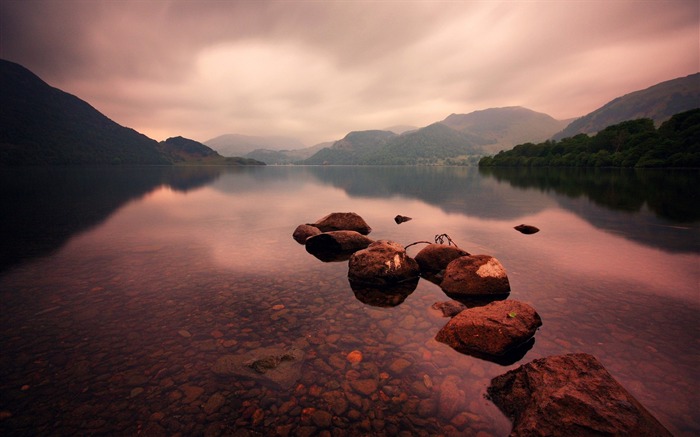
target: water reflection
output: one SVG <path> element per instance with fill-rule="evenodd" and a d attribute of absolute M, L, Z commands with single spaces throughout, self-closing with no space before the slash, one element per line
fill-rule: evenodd
<path fill-rule="evenodd" d="M 178 191 L 185 192 L 210 183 L 220 176 L 222 169 L 215 167 L 153 167 L 85 168 L 43 167 L 39 168 L 7 168 L 0 172 L 0 239 L 3 243 L 0 248 L 0 273 L 12 266 L 36 257 L 49 255 L 59 248 L 74 235 L 98 225 L 126 203 L 142 197 L 156 188 L 164 185 Z"/>

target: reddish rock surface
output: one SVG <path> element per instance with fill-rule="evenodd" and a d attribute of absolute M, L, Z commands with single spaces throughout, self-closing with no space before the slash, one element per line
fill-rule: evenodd
<path fill-rule="evenodd" d="M 531 306 L 515 300 L 495 301 L 484 306 L 465 309 L 451 319 L 437 334 L 436 340 L 446 344 L 458 351 L 467 353 L 474 352 L 481 354 L 493 356 L 501 356 L 523 344 L 533 337 L 538 327 L 542 325 L 541 318 Z"/>
<path fill-rule="evenodd" d="M 318 220 L 311 225 L 318 228 L 323 232 L 346 230 L 350 230 L 355 231 L 361 234 L 366 235 L 370 233 L 372 229 L 361 216 L 353 212 L 334 212 Z"/>
<path fill-rule="evenodd" d="M 512 436 L 550 436 L 554 435 L 583 436 L 603 435 L 608 436 L 632 436 L 647 437 L 672 435 L 644 407 L 613 378 L 596 358 L 588 354 L 578 353 L 538 359 L 493 379 L 487 391 L 491 399 L 505 415 L 513 420 Z"/>
<path fill-rule="evenodd" d="M 321 234 L 321 230 L 314 226 L 306 224 L 300 224 L 295 230 L 292 235 L 295 241 L 301 244 L 305 244 L 306 240 L 310 237 Z"/>
<path fill-rule="evenodd" d="M 453 296 L 496 296 L 509 294 L 510 290 L 509 281 L 505 270 L 498 260 L 488 255 L 471 255 L 454 259 L 447 265 L 443 279 L 440 286 L 446 294 Z"/>
<path fill-rule="evenodd" d="M 460 257 L 469 255 L 469 253 L 455 246 L 442 244 L 433 243 L 424 247 L 421 251 L 416 254 L 415 259 L 418 263 L 422 274 L 424 273 L 429 274 L 438 272 L 445 269 L 450 262 Z"/>
<path fill-rule="evenodd" d="M 395 242 L 384 240 L 380 240 L 371 244 L 365 249 L 356 252 L 350 257 L 348 278 L 352 281 L 367 284 L 394 284 L 399 282 L 412 280 L 418 277 L 420 272 L 417 262 L 412 258 L 408 256 L 403 246 Z"/>

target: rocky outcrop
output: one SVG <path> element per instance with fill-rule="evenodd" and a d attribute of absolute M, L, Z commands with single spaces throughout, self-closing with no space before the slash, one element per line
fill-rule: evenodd
<path fill-rule="evenodd" d="M 488 390 L 488 395 L 501 411 L 513 421 L 511 436 L 550 436 L 554 435 L 579 436 L 603 435 L 608 436 L 632 436 L 647 437 L 672 435 L 644 407 L 613 378 L 596 358 L 588 354 L 578 353 L 537 359 L 493 379 Z"/>
<path fill-rule="evenodd" d="M 510 293 L 509 281 L 505 270 L 498 260 L 488 255 L 471 255 L 457 258 L 450 262 L 445 269 L 444 277 L 440 285 L 445 293 L 452 297 L 506 296 Z"/>
<path fill-rule="evenodd" d="M 321 234 L 321 230 L 314 226 L 306 224 L 302 224 L 297 227 L 293 233 L 293 239 L 300 244 L 305 244 L 307 239 L 313 236 Z"/>
<path fill-rule="evenodd" d="M 426 246 L 416 254 L 415 259 L 419 264 L 422 275 L 432 275 L 446 269 L 447 265 L 454 260 L 460 257 L 471 255 L 466 251 L 461 249 L 456 246 L 435 243 L 431 243 Z"/>
<path fill-rule="evenodd" d="M 373 242 L 370 238 L 355 231 L 330 231 L 307 238 L 305 246 L 308 252 L 323 261 L 336 261 L 349 259 L 350 255 L 359 250 L 367 248 Z"/>
<path fill-rule="evenodd" d="M 520 225 L 516 226 L 515 225 L 514 229 L 524 234 L 533 234 L 539 232 L 538 228 L 534 226 L 523 224 Z"/>
<path fill-rule="evenodd" d="M 405 281 L 411 281 L 418 278 L 420 271 L 417 262 L 412 258 L 408 256 L 403 246 L 395 242 L 386 240 L 379 240 L 369 245 L 366 249 L 355 252 L 349 259 L 349 269 L 348 276 L 350 281 L 362 284 L 377 285 L 394 284 Z"/>
<path fill-rule="evenodd" d="M 336 213 L 331 213 L 310 225 L 319 229 L 323 232 L 346 230 L 356 231 L 357 232 L 364 235 L 368 235 L 372 229 L 361 216 L 353 212 L 349 212 L 345 213 L 341 212 L 334 212 Z"/>
<path fill-rule="evenodd" d="M 518 357 L 521 346 L 527 345 L 542 324 L 541 318 L 530 305 L 514 300 L 495 301 L 484 306 L 465 309 L 452 318 L 437 334 L 436 340 L 448 345 L 457 351 L 485 358 L 506 357 L 505 362 L 512 356 Z M 491 361 L 501 362 L 496 359 Z"/>

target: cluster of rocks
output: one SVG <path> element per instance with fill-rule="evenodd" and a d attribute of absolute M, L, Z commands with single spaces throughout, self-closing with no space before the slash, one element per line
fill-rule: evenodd
<path fill-rule="evenodd" d="M 369 239 L 371 227 L 356 213 L 332 213 L 313 223 L 298 226 L 293 234 L 294 240 L 305 245 L 307 251 L 323 261 L 349 260 L 348 280 L 357 298 L 367 304 L 379 306 L 396 306 L 414 291 L 421 276 L 438 285 L 452 301 L 435 303 L 433 307 L 440 310 L 450 319 L 434 338 L 459 352 L 508 366 L 521 360 L 534 344 L 534 335 L 543 322 L 535 309 L 526 303 L 508 299 L 510 287 L 506 271 L 497 258 L 481 254 L 473 255 L 455 245 L 440 242 L 430 243 L 411 259 L 403 245 L 392 241 Z M 536 360 L 493 379 L 488 390 L 489 398 L 515 423 L 511 435 L 670 435 L 666 429 L 604 369 L 594 357 L 584 354 L 571 354 Z M 540 231 L 531 225 L 519 225 L 514 228 L 525 235 Z M 395 218 L 397 225 L 405 221 L 402 215 Z"/>

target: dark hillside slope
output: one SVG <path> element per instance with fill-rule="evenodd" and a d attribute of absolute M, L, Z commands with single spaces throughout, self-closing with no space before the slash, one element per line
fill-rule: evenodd
<path fill-rule="evenodd" d="M 645 89 L 633 92 L 617 98 L 611 101 L 600 108 L 572 122 L 562 131 L 552 137 L 556 140 L 574 136 L 580 133 L 593 134 L 599 132 L 607 127 L 624 121 L 645 118 L 652 119 L 657 126 L 675 114 L 693 109 L 700 108 L 700 72 L 688 76 L 663 82 Z"/>
<path fill-rule="evenodd" d="M 50 164 L 169 164 L 168 159 L 159 151 L 157 142 L 132 129 L 121 126 L 108 118 L 84 101 L 72 95 L 50 86 L 24 67 L 5 60 L 0 60 L 0 144 L 0 164 L 11 165 Z"/>

